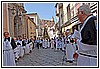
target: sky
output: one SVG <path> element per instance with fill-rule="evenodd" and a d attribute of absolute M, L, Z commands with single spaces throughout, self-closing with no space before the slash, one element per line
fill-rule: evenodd
<path fill-rule="evenodd" d="M 55 10 L 55 3 L 24 3 L 25 11 L 26 9 L 27 13 L 32 13 L 37 12 L 40 18 L 43 19 L 47 19 L 48 20 L 52 18 L 53 15 L 54 17 L 54 19 L 56 15 Z M 56 20 L 57 19 L 55 19 L 55 20 Z"/>

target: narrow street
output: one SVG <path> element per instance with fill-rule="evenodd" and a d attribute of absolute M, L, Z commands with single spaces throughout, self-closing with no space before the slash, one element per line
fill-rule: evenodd
<path fill-rule="evenodd" d="M 54 51 L 54 49 L 42 49 L 42 48 L 38 50 L 36 47 L 35 49 L 33 49 L 32 53 L 28 55 L 24 55 L 24 57 L 19 59 L 18 63 L 17 61 L 17 66 L 71 66 L 75 66 L 77 64 L 73 63 L 67 63 L 65 61 L 63 65 L 62 65 L 63 59 L 62 61 L 63 56 L 63 52 L 61 51 Z"/>
<path fill-rule="evenodd" d="M 98 60 L 98 48 L 99 44 L 97 40 L 99 40 L 99 38 L 97 38 L 99 34 L 98 33 L 99 28 L 98 25 L 98 18 L 99 1 L 89 1 L 84 2 L 78 1 L 80 2 L 70 1 L 40 1 L 36 1 L 32 0 L 34 1 L 14 1 L 10 2 L 7 1 L 1 2 L 2 7 L 1 8 L 2 12 L 1 13 L 1 23 L 3 27 L 0 29 L 2 29 L 1 34 L 2 32 L 1 39 L 2 40 L 1 47 L 1 52 L 2 62 L 1 66 L 4 67 L 6 66 L 11 67 L 9 66 L 23 67 L 25 66 L 26 68 L 29 67 L 33 66 L 34 68 L 39 66 L 40 67 L 53 67 L 51 66 L 58 67 L 70 67 L 89 66 L 89 67 L 93 66 L 97 66 L 99 65 Z"/>

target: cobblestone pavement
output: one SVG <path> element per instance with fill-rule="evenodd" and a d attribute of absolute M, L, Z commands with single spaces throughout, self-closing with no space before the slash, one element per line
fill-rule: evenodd
<path fill-rule="evenodd" d="M 42 48 L 38 50 L 36 47 L 35 49 L 33 49 L 32 53 L 28 55 L 24 55 L 24 57 L 19 59 L 20 60 L 16 63 L 18 67 L 19 66 L 76 66 L 76 64 L 74 63 L 64 62 L 62 65 L 63 59 L 62 61 L 63 56 L 63 52 L 61 51 L 54 51 L 54 49 L 42 49 Z"/>

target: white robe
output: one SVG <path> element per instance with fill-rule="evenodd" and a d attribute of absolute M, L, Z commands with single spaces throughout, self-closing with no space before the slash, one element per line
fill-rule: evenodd
<path fill-rule="evenodd" d="M 20 52 L 19 56 L 22 57 L 24 56 L 24 50 L 25 46 L 22 46 L 22 41 L 17 41 L 21 44 L 20 47 Z"/>
<path fill-rule="evenodd" d="M 47 48 L 47 40 L 45 40 L 44 43 L 44 48 Z"/>
<path fill-rule="evenodd" d="M 14 51 L 13 52 L 10 42 L 12 41 L 8 42 L 10 41 L 3 41 L 3 66 L 16 66 L 15 62 Z M 10 38 L 10 40 L 11 40 L 11 39 Z M 6 44 L 7 43 L 9 44 Z"/>
<path fill-rule="evenodd" d="M 20 54 L 20 45 L 17 45 L 17 51 L 19 57 Z"/>
<path fill-rule="evenodd" d="M 20 48 L 20 52 L 19 56 L 22 57 L 24 56 L 24 47 L 22 45 Z"/>
<path fill-rule="evenodd" d="M 28 44 L 30 44 L 30 50 L 32 51 L 33 46 L 32 42 Z"/>
<path fill-rule="evenodd" d="M 77 61 L 77 65 L 80 66 L 96 66 L 97 64 L 97 58 L 91 57 L 86 56 L 82 55 L 80 55 L 80 53 Z M 87 54 L 94 55 L 95 57 L 96 53 L 97 49 L 96 51 L 97 47 L 96 45 L 89 45 L 81 43 L 78 39 L 77 41 L 79 48 L 79 52 L 87 51 L 89 52 L 85 54 Z M 81 51 L 82 50 L 84 51 Z"/>
<path fill-rule="evenodd" d="M 16 52 L 14 55 L 16 59 L 15 60 L 19 58 L 20 47 L 21 46 L 17 45 L 17 40 L 16 43 L 17 46 L 14 50 L 14 52 Z"/>
<path fill-rule="evenodd" d="M 71 43 L 70 43 L 66 45 L 66 52 L 67 60 L 71 60 L 70 61 L 74 60 L 73 55 L 75 51 L 75 50 Z"/>
<path fill-rule="evenodd" d="M 34 49 L 36 47 L 37 43 L 35 41 L 34 44 Z"/>
<path fill-rule="evenodd" d="M 14 55 L 17 60 L 19 58 L 19 54 L 18 51 L 19 51 L 17 47 L 14 49 L 15 54 Z"/>
<path fill-rule="evenodd" d="M 51 48 L 54 48 L 54 40 L 51 40 Z"/>
<path fill-rule="evenodd" d="M 25 54 L 29 54 L 30 51 L 29 44 L 26 44 L 25 50 Z"/>
<path fill-rule="evenodd" d="M 44 45 L 46 44 L 43 42 L 45 42 L 43 38 L 42 46 L 45 47 Z"/>

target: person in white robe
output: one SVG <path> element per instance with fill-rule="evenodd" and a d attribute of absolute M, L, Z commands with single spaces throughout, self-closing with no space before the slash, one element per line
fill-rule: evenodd
<path fill-rule="evenodd" d="M 3 66 L 16 66 L 15 62 L 14 51 L 14 50 L 17 46 L 13 38 L 10 37 L 8 32 L 4 32 L 4 36 L 3 45 Z"/>
<path fill-rule="evenodd" d="M 14 40 L 17 46 L 14 50 L 15 61 L 17 62 L 19 59 L 19 46 L 17 44 L 17 40 L 15 36 Z"/>
<path fill-rule="evenodd" d="M 69 41 L 69 38 L 66 43 L 66 53 L 67 61 L 72 62 L 74 60 L 73 55 L 75 51 L 75 50 L 72 43 Z"/>
<path fill-rule="evenodd" d="M 58 38 L 56 38 L 56 51 L 58 48 Z"/>
<path fill-rule="evenodd" d="M 66 46 L 66 37 L 64 37 L 64 50 Z"/>
<path fill-rule="evenodd" d="M 31 39 L 29 39 L 29 45 L 30 53 L 32 53 L 33 44 L 32 41 L 33 40 L 31 36 Z"/>
<path fill-rule="evenodd" d="M 36 39 L 33 41 L 35 41 L 34 44 L 34 48 L 37 47 Z"/>
<path fill-rule="evenodd" d="M 64 38 L 62 36 L 62 43 L 61 41 L 62 45 L 61 48 L 62 46 L 62 51 L 64 51 Z"/>
<path fill-rule="evenodd" d="M 45 38 L 44 45 L 45 50 L 47 47 L 47 40 Z"/>
<path fill-rule="evenodd" d="M 30 50 L 28 40 L 27 38 L 25 42 L 26 43 L 25 52 L 25 54 L 29 55 Z"/>
<path fill-rule="evenodd" d="M 40 40 L 39 36 L 36 40 L 38 50 L 40 48 L 40 44 L 39 46 L 40 42 L 39 38 Z"/>
<path fill-rule="evenodd" d="M 75 37 L 79 35 L 77 34 L 81 34 L 79 36 L 80 38 L 79 39 L 77 38 L 78 49 L 80 49 L 76 52 L 79 54 L 77 61 L 77 65 L 80 66 L 97 66 L 97 31 L 95 25 L 95 21 L 93 21 L 97 18 L 95 16 L 91 15 L 91 11 L 88 5 L 83 5 L 79 7 L 78 12 L 78 17 L 81 23 L 82 21 L 83 24 L 80 31 L 78 32 L 76 32 L 75 36 L 74 34 Z"/>
<path fill-rule="evenodd" d="M 25 37 L 23 40 L 25 44 L 25 48 L 24 53 L 28 55 L 30 50 L 29 47 L 28 39 Z"/>
<path fill-rule="evenodd" d="M 52 37 L 51 42 L 51 49 L 55 48 L 54 47 L 54 41 Z"/>
<path fill-rule="evenodd" d="M 33 46 L 32 42 L 28 43 L 30 44 L 30 53 L 32 53 L 32 50 Z"/>
<path fill-rule="evenodd" d="M 20 52 L 19 57 L 23 57 L 24 55 L 24 50 L 25 46 L 24 48 L 22 37 L 20 36 L 18 41 L 18 45 L 20 45 Z"/>

